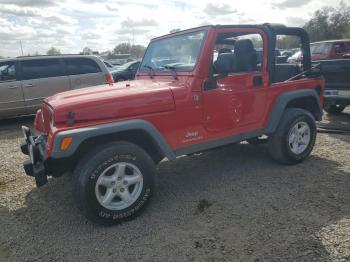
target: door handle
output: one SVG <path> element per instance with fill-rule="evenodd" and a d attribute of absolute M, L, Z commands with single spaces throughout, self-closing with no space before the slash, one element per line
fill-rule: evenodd
<path fill-rule="evenodd" d="M 8 89 L 16 89 L 20 86 L 13 85 L 15 86 L 9 86 Z"/>
<path fill-rule="evenodd" d="M 24 85 L 24 87 L 31 87 L 35 86 L 31 83 Z"/>

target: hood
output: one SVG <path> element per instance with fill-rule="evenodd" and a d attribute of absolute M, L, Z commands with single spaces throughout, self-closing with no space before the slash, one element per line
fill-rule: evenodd
<path fill-rule="evenodd" d="M 175 110 L 174 98 L 168 82 L 159 82 L 147 80 L 134 80 L 136 81 L 115 83 L 112 85 L 103 85 L 79 89 L 61 93 L 45 99 L 45 101 L 53 110 L 55 123 L 67 122 L 68 118 L 72 118 L 76 121 L 86 121 L 106 119 L 110 118 L 134 116 L 152 113 Z"/>

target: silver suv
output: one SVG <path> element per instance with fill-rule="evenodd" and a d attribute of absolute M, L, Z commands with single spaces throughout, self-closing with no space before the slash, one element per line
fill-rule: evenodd
<path fill-rule="evenodd" d="M 20 57 L 12 59 L 0 60 L 0 119 L 22 115 L 33 114 L 40 106 L 43 99 L 56 93 L 91 86 L 109 83 L 113 83 L 113 78 L 104 64 L 97 56 L 68 55 L 62 56 L 47 56 L 25 57 Z"/>

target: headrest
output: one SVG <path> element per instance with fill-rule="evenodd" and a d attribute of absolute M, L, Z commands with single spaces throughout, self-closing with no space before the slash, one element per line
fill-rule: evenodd
<path fill-rule="evenodd" d="M 234 48 L 234 53 L 246 52 L 250 52 L 255 49 L 254 48 L 253 42 L 249 39 L 243 39 L 236 41 Z"/>

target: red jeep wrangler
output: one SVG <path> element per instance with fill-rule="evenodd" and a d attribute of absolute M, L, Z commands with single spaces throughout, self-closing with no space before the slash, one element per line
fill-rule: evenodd
<path fill-rule="evenodd" d="M 171 160 L 176 157 L 246 140 L 252 143 L 266 142 L 272 158 L 283 164 L 295 164 L 304 160 L 312 151 L 316 137 L 315 120 L 320 120 L 322 116 L 323 91 L 324 81 L 311 67 L 309 39 L 304 29 L 287 27 L 280 25 L 251 25 L 205 26 L 174 33 L 153 39 L 149 44 L 134 81 L 69 91 L 47 98 L 36 115 L 35 128 L 41 133 L 35 137 L 27 127 L 23 127 L 25 142 L 21 146 L 22 153 L 30 155 L 30 160 L 24 162 L 25 173 L 34 177 L 38 186 L 46 184 L 48 175 L 57 177 L 68 171 L 73 171 L 76 200 L 80 209 L 93 221 L 103 224 L 112 224 L 129 219 L 140 213 L 151 197 L 154 188 L 155 166 L 164 158 Z M 302 65 L 275 63 L 275 51 L 276 41 L 282 35 L 299 36 L 304 55 Z M 261 63 L 257 62 L 256 47 L 263 48 L 263 57 Z"/>

